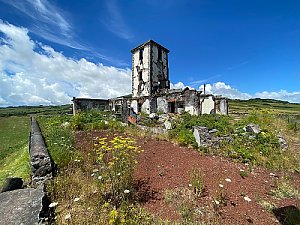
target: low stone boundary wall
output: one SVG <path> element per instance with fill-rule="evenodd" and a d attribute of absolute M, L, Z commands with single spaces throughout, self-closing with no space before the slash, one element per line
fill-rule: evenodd
<path fill-rule="evenodd" d="M 39 125 L 35 118 L 31 117 L 31 128 L 29 144 L 30 160 L 31 169 L 32 175 L 32 183 L 33 185 L 37 185 L 42 183 L 47 179 L 52 178 L 52 170 L 51 159 L 50 157 L 43 138 Z"/>

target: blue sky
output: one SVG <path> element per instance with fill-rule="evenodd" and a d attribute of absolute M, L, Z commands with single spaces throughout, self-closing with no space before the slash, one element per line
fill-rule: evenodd
<path fill-rule="evenodd" d="M 17 105 L 59 104 L 69 103 L 72 96 L 81 97 L 108 98 L 130 93 L 131 49 L 151 38 L 170 50 L 169 59 L 170 77 L 173 87 L 180 88 L 187 86 L 200 90 L 206 82 L 208 91 L 232 98 L 246 99 L 255 97 L 280 99 L 300 103 L 300 1 L 294 0 L 214 0 L 185 1 L 181 0 L 130 0 L 126 1 L 116 0 L 89 1 L 47 0 L 0 0 L 0 106 Z"/>

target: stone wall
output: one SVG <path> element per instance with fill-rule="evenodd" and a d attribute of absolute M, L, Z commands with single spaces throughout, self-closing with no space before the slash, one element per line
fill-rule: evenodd
<path fill-rule="evenodd" d="M 52 178 L 52 169 L 51 160 L 47 149 L 38 123 L 35 118 L 31 118 L 31 127 L 30 138 L 29 147 L 30 157 L 30 161 L 32 176 L 32 184 L 35 185 L 42 183 L 47 179 Z"/>

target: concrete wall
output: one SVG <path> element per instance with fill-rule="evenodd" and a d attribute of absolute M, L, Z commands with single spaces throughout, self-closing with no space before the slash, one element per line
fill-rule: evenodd
<path fill-rule="evenodd" d="M 151 113 L 150 108 L 150 100 L 148 99 L 146 99 L 142 105 L 141 110 L 143 112 L 149 114 Z"/>
<path fill-rule="evenodd" d="M 156 45 L 152 45 L 151 48 L 151 69 L 152 67 L 151 74 L 152 81 L 151 94 L 156 93 L 163 89 L 169 89 L 170 81 L 169 83 L 168 68 L 168 59 L 167 52 L 163 49 Z"/>
<path fill-rule="evenodd" d="M 158 92 L 163 89 L 169 89 L 170 85 L 169 79 L 168 62 L 168 54 L 167 50 L 153 41 L 149 41 L 138 47 L 132 51 L 132 97 L 148 97 Z"/>
<path fill-rule="evenodd" d="M 150 45 L 148 45 L 143 47 L 143 58 L 144 59 L 140 60 L 140 50 L 138 49 L 133 53 L 132 58 L 132 96 L 134 97 L 149 96 L 151 95 L 150 74 Z M 139 75 L 140 72 L 143 75 L 140 77 Z M 139 77 L 142 78 L 140 81 Z"/>
<path fill-rule="evenodd" d="M 98 110 L 105 110 L 109 109 L 109 100 L 101 99 L 95 99 L 77 98 L 73 98 L 73 115 L 74 115 L 78 112 L 82 112 L 89 111 L 93 109 Z"/>
<path fill-rule="evenodd" d="M 166 97 L 158 97 L 157 100 L 157 112 L 168 113 L 168 103 L 166 99 Z"/>
<path fill-rule="evenodd" d="M 218 114 L 227 115 L 228 113 L 228 99 L 223 97 L 216 97 L 215 100 L 215 105 L 216 109 L 215 109 L 216 114 Z"/>
<path fill-rule="evenodd" d="M 214 112 L 215 106 L 214 100 L 212 95 L 208 95 L 210 96 L 200 96 L 200 102 L 201 114 L 210 114 Z"/>

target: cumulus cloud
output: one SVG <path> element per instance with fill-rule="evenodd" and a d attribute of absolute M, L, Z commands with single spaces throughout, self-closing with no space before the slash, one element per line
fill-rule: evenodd
<path fill-rule="evenodd" d="M 206 84 L 205 89 L 206 93 L 211 93 L 215 95 L 220 95 L 233 99 L 247 99 L 251 98 L 251 95 L 247 93 L 243 93 L 236 89 L 231 87 L 231 86 L 226 84 L 222 82 L 218 82 L 216 83 L 210 84 Z M 198 88 L 201 90 L 204 90 L 204 85 L 202 85 Z"/>
<path fill-rule="evenodd" d="M 229 85 L 224 83 L 225 82 L 215 82 L 217 83 L 210 84 L 206 84 L 205 91 L 206 89 L 206 93 L 211 93 L 215 95 L 220 95 L 233 99 L 246 99 L 255 98 L 270 99 L 274 99 L 292 102 L 293 103 L 300 103 L 300 92 L 289 92 L 285 90 L 281 90 L 277 92 L 268 92 L 266 91 L 262 92 L 258 92 L 254 94 L 245 93 L 240 91 L 237 89 L 233 88 Z M 204 89 L 204 85 L 202 85 L 198 88 L 203 91 Z"/>
<path fill-rule="evenodd" d="M 79 60 L 75 60 L 64 56 L 61 52 L 57 52 L 52 48 L 36 42 L 30 39 L 27 29 L 19 27 L 0 21 L 0 53 L 0 106 L 18 105 L 59 104 L 70 103 L 72 96 L 81 97 L 106 98 L 115 97 L 121 95 L 131 93 L 131 82 L 130 69 L 123 69 L 92 63 L 83 58 Z"/>

